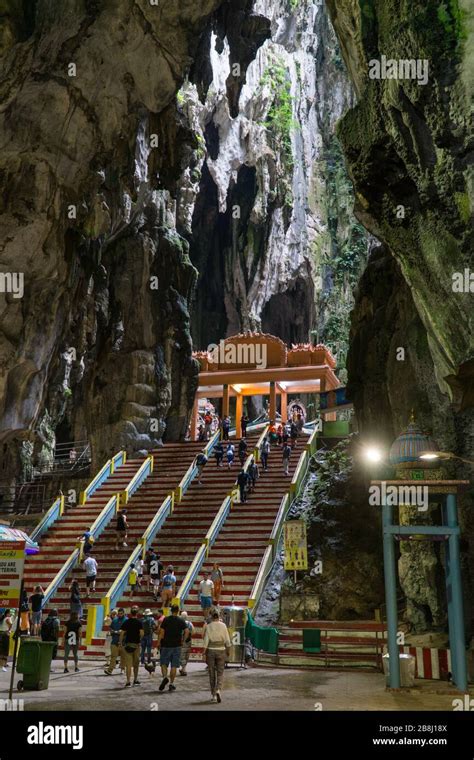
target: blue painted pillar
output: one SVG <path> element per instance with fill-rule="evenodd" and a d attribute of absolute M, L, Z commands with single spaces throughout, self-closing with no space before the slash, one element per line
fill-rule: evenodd
<path fill-rule="evenodd" d="M 446 577 L 448 602 L 449 634 L 453 679 L 457 687 L 462 691 L 467 691 L 468 685 L 464 629 L 464 619 L 462 589 L 459 534 L 449 535 L 448 542 Z M 455 494 L 448 494 L 446 501 L 446 514 L 448 527 L 458 527 L 457 507 Z M 449 607 L 452 612 L 449 614 Z"/>
<path fill-rule="evenodd" d="M 386 532 L 385 528 L 393 524 L 393 507 L 383 504 L 382 509 L 383 529 L 384 527 L 383 540 L 384 564 L 385 592 L 387 615 L 388 648 L 389 658 L 389 673 L 390 671 L 389 683 L 391 688 L 400 688 L 400 673 L 399 650 L 397 640 L 398 617 L 397 612 L 396 575 L 396 564 L 394 538 L 393 534 Z"/>
<path fill-rule="evenodd" d="M 445 577 L 446 589 L 447 609 L 449 633 L 449 638 L 451 642 L 454 638 L 455 624 L 453 614 L 452 579 L 451 566 L 451 556 L 449 536 L 445 543 Z M 451 660 L 451 670 L 453 674 L 457 673 L 456 656 L 456 649 L 452 645 L 450 648 Z M 446 500 L 442 508 L 443 524 L 448 527 L 447 507 Z"/>

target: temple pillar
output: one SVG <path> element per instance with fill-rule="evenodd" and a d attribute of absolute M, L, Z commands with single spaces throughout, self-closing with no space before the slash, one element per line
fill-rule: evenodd
<path fill-rule="evenodd" d="M 242 431 L 241 420 L 243 409 L 243 396 L 239 393 L 236 397 L 236 438 L 242 438 Z"/>
<path fill-rule="evenodd" d="M 281 412 L 282 422 L 284 425 L 287 420 L 288 395 L 286 391 L 282 390 L 281 391 Z"/>
<path fill-rule="evenodd" d="M 276 385 L 274 381 L 270 381 L 270 394 L 269 413 L 269 417 L 271 422 L 276 422 Z"/>
<path fill-rule="evenodd" d="M 197 439 L 198 405 L 199 401 L 197 393 L 194 400 L 191 418 L 190 435 L 191 441 L 196 441 Z"/>
<path fill-rule="evenodd" d="M 229 385 L 224 383 L 223 387 L 222 408 L 222 416 L 223 418 L 229 415 L 229 397 L 230 399 L 229 390 Z"/>

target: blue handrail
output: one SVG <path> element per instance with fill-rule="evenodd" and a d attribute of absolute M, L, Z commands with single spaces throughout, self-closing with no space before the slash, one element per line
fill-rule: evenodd
<path fill-rule="evenodd" d="M 30 535 L 31 540 L 36 542 L 63 513 L 64 509 L 64 496 L 62 495 L 57 498 Z"/>

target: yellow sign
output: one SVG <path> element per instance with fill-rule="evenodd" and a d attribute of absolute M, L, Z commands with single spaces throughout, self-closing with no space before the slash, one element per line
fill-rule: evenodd
<path fill-rule="evenodd" d="M 308 556 L 307 547 L 306 524 L 304 520 L 292 520 L 284 523 L 284 543 L 285 553 L 284 564 L 285 570 L 304 570 L 308 569 Z"/>

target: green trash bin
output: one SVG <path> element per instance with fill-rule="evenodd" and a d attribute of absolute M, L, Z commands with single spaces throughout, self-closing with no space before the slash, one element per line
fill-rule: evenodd
<path fill-rule="evenodd" d="M 18 681 L 17 687 L 19 691 L 26 690 L 43 690 L 48 688 L 52 657 L 55 646 L 57 646 L 57 642 L 46 642 L 39 639 L 22 637 L 16 668 L 18 673 L 23 674 L 23 679 Z"/>

